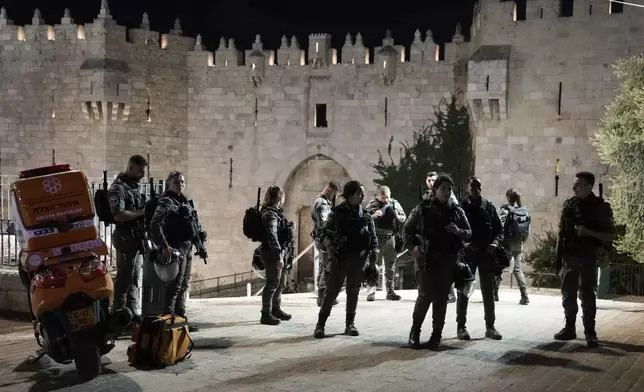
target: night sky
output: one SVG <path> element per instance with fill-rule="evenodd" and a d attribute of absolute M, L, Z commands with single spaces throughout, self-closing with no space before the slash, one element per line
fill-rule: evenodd
<path fill-rule="evenodd" d="M 221 36 L 234 37 L 238 49 L 248 49 L 257 33 L 261 34 L 265 49 L 278 49 L 282 35 L 296 35 L 302 48 L 306 48 L 309 33 L 330 33 L 333 37 L 333 48 L 341 49 L 348 31 L 354 36 L 360 31 L 367 47 L 379 46 L 387 28 L 391 29 L 397 44 L 409 45 L 417 28 L 424 33 L 428 28 L 433 31 L 434 39 L 440 43 L 451 40 L 456 24 L 460 22 L 463 26 L 463 32 L 468 38 L 474 0 L 393 0 L 389 1 L 287 0 L 109 0 L 111 14 L 119 24 L 138 28 L 144 11 L 149 14 L 151 27 L 154 31 L 167 32 L 172 28 L 175 18 L 180 18 L 184 35 L 193 36 L 200 33 L 208 50 L 216 50 Z M 39 8 L 47 24 L 58 24 L 65 8 L 69 8 L 76 23 L 87 23 L 94 19 L 100 7 L 100 0 L 0 0 L 0 4 L 6 8 L 9 18 L 19 25 L 30 24 L 35 8 Z"/>

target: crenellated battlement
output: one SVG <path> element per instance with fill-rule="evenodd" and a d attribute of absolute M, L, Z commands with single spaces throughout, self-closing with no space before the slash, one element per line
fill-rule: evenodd
<path fill-rule="evenodd" d="M 0 12 L 0 45 L 3 49 L 3 56 L 24 57 L 26 51 L 31 56 L 47 56 L 47 48 L 93 48 L 97 53 L 112 48 L 120 48 L 129 43 L 133 52 L 138 47 L 144 47 L 149 50 L 156 48 L 169 54 L 188 54 L 191 67 L 214 67 L 218 69 L 259 66 L 259 57 L 263 56 L 262 67 L 280 66 L 293 67 L 310 66 L 317 68 L 346 64 L 376 64 L 383 61 L 378 54 L 384 49 L 396 51 L 397 62 L 429 65 L 443 61 L 451 61 L 458 57 L 457 49 L 463 42 L 460 30 L 455 34 L 453 42 L 445 44 L 442 48 L 433 41 L 431 31 L 427 31 L 427 38 L 422 41 L 420 31 L 416 33 L 414 42 L 409 49 L 411 53 L 407 61 L 406 46 L 394 44 L 394 39 L 388 30 L 381 46 L 373 48 L 365 47 L 360 32 L 353 38 L 349 33 L 342 49 L 331 48 L 331 35 L 326 33 L 313 33 L 309 35 L 308 50 L 301 49 L 296 37 L 282 37 L 280 48 L 265 50 L 259 34 L 250 49 L 237 49 L 234 38 L 221 38 L 218 48 L 212 52 L 205 49 L 200 36 L 193 38 L 184 36 L 179 19 L 168 34 L 151 31 L 148 13 L 143 13 L 139 28 L 129 28 L 117 24 L 111 15 L 106 1 L 102 1 L 99 13 L 92 23 L 76 24 L 70 10 L 66 8 L 59 24 L 46 25 L 40 11 L 36 9 L 30 25 L 16 26 L 3 8 Z"/>

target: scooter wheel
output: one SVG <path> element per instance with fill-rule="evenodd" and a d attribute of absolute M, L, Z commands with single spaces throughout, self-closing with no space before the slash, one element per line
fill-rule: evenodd
<path fill-rule="evenodd" d="M 97 346 L 87 346 L 85 347 L 78 347 L 75 356 L 75 362 L 76 368 L 81 378 L 85 381 L 89 381 L 97 377 L 101 372 L 101 357 L 99 349 Z"/>

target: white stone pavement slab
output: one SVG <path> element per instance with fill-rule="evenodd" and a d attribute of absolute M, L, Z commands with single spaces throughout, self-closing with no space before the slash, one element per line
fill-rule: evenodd
<path fill-rule="evenodd" d="M 478 290 L 470 306 L 468 327 L 474 340 L 462 343 L 455 338 L 455 305 L 450 303 L 444 335 L 444 347 L 441 351 L 413 350 L 405 348 L 416 291 L 401 291 L 403 299 L 398 302 L 385 301 L 383 293 L 378 293 L 377 301 L 370 303 L 361 298 L 356 322 L 361 334 L 358 338 L 338 335 L 319 341 L 312 337 L 318 309 L 311 294 L 284 295 L 283 308 L 293 314 L 293 320 L 276 327 L 259 325 L 260 301 L 259 297 L 194 300 L 190 302 L 190 315 L 202 329 L 193 335 L 196 347 L 190 359 L 175 366 L 160 370 L 141 371 L 128 366 L 126 352 L 129 340 L 119 340 L 115 349 L 104 360 L 104 371 L 100 377 L 86 384 L 80 384 L 72 365 L 59 365 L 46 358 L 31 366 L 23 363 L 37 347 L 28 328 L 11 327 L 0 339 L 0 391 L 156 391 L 393 391 L 585 391 L 644 391 L 644 304 L 600 301 L 597 325 L 602 347 L 592 350 L 585 348 L 585 341 L 553 342 L 552 337 L 563 325 L 563 313 L 557 292 L 532 293 L 530 306 L 518 306 L 518 290 L 502 289 L 497 307 L 497 327 L 504 337 L 500 342 L 484 339 L 483 308 Z M 340 334 L 344 328 L 344 294 L 340 294 L 340 305 L 336 306 L 327 325 L 327 333 Z M 428 317 L 422 337 L 428 339 L 431 321 Z M 584 335 L 580 321 L 577 334 Z"/>

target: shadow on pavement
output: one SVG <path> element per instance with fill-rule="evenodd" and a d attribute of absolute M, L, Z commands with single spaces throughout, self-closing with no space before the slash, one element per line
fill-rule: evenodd
<path fill-rule="evenodd" d="M 437 355 L 437 353 L 429 350 L 414 350 L 404 347 L 385 348 L 390 344 L 386 342 L 379 346 L 373 343 L 354 345 L 329 354 L 312 356 L 279 361 L 278 366 L 269 366 L 265 371 L 249 376 L 231 380 L 217 386 L 230 385 L 259 385 L 279 381 L 287 377 L 302 375 L 318 375 L 328 372 L 342 372 L 349 373 L 356 370 L 375 367 L 387 362 L 396 361 L 412 361 L 422 358 Z"/>
<path fill-rule="evenodd" d="M 0 389 L 7 387 L 13 384 L 32 384 L 27 391 L 34 392 L 48 392 L 78 386 L 84 390 L 90 390 L 93 392 L 113 390 L 116 384 L 120 389 L 133 392 L 144 391 L 141 387 L 128 377 L 120 374 L 106 367 L 110 362 L 104 363 L 101 373 L 98 377 L 85 383 L 78 374 L 73 364 L 69 365 L 58 365 L 46 357 L 33 364 L 29 364 L 26 359 L 13 370 L 17 373 L 30 373 L 27 377 L 10 384 L 0 384 Z M 62 369 L 61 366 L 65 366 L 69 369 Z"/>
<path fill-rule="evenodd" d="M 485 362 L 498 363 L 509 366 L 517 366 L 536 367 L 540 366 L 549 367 L 558 367 L 576 370 L 584 372 L 601 372 L 602 370 L 595 367 L 584 364 L 573 359 L 551 356 L 549 353 L 557 352 L 569 342 L 551 342 L 529 348 L 525 351 L 517 350 L 509 350 L 502 353 L 491 351 L 483 351 L 467 348 L 462 350 L 448 351 L 447 355 L 462 356 Z M 569 353 L 570 351 L 564 352 Z"/>
<path fill-rule="evenodd" d="M 240 326 L 252 325 L 259 324 L 259 320 L 248 321 L 226 322 L 215 323 L 209 322 L 201 322 L 198 320 L 194 321 L 190 320 L 191 324 L 198 326 L 200 330 L 208 329 L 221 328 Z M 198 334 L 198 331 L 193 334 Z"/>

